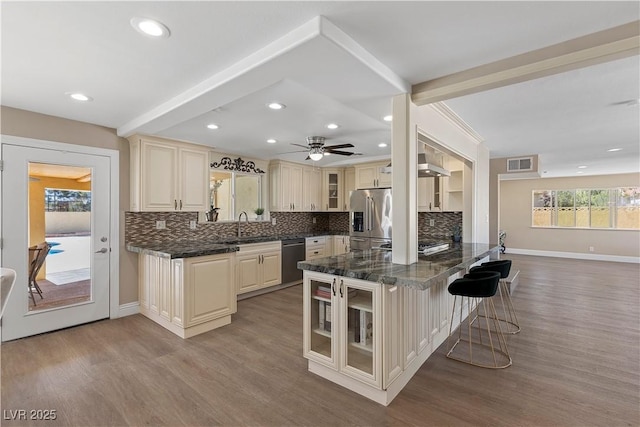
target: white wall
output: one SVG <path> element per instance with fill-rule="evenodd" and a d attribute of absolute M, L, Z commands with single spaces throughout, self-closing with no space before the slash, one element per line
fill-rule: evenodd
<path fill-rule="evenodd" d="M 640 230 L 618 230 L 559 228 L 535 228 L 531 226 L 532 190 L 608 188 L 640 186 L 640 174 L 621 174 L 616 175 L 510 180 L 500 182 L 500 228 L 507 232 L 506 243 L 507 251 L 544 255 L 543 251 L 550 254 L 598 259 L 610 259 L 610 257 L 621 257 L 617 260 L 633 261 L 624 257 L 636 258 L 640 257 Z M 593 253 L 588 249 L 594 247 Z"/>

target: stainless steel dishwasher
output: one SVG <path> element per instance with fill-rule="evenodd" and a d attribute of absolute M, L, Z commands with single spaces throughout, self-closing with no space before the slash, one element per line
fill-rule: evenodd
<path fill-rule="evenodd" d="M 296 239 L 290 239 L 282 240 L 282 283 L 286 284 L 294 282 L 301 282 L 303 278 L 303 271 L 297 268 L 297 262 L 305 259 L 305 238 L 298 238 Z"/>

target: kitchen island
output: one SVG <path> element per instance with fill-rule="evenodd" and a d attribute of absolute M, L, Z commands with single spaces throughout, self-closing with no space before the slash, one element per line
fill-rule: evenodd
<path fill-rule="evenodd" d="M 463 312 L 452 313 L 453 301 L 447 290 L 448 285 L 471 267 L 498 254 L 499 247 L 495 245 L 468 243 L 459 243 L 444 251 L 419 257 L 418 262 L 410 265 L 392 264 L 390 251 L 377 249 L 357 252 L 298 263 L 298 267 L 304 270 L 303 295 L 303 351 L 310 371 L 379 403 L 387 406 L 402 389 L 425 361 L 448 337 L 450 320 L 454 318 L 454 325 L 467 315 L 467 307 L 462 307 Z"/>

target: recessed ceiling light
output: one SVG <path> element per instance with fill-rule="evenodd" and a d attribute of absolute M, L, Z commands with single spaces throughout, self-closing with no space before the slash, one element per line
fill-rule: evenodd
<path fill-rule="evenodd" d="M 337 129 L 339 126 L 340 125 L 333 123 L 331 123 L 326 126 L 329 129 Z"/>
<path fill-rule="evenodd" d="M 381 143 L 380 144 L 379 142 L 378 147 L 382 148 L 387 147 L 387 144 L 383 142 Z"/>
<path fill-rule="evenodd" d="M 585 165 L 581 165 L 577 167 L 579 168 L 577 169 L 584 169 L 588 167 Z"/>
<path fill-rule="evenodd" d="M 623 149 L 621 148 L 613 148 L 606 151 L 611 152 L 615 152 L 620 151 Z"/>
<path fill-rule="evenodd" d="M 76 92 L 67 92 L 66 95 L 73 99 L 73 100 L 83 102 L 88 102 L 93 100 L 94 99 L 82 93 Z"/>
<path fill-rule="evenodd" d="M 391 122 L 393 120 L 393 116 L 391 115 L 386 115 L 388 116 L 384 116 L 383 119 L 384 121 Z"/>
<path fill-rule="evenodd" d="M 577 171 L 577 174 L 581 174 L 585 172 L 582 171 Z"/>
<path fill-rule="evenodd" d="M 332 154 L 331 153 L 327 151 L 324 151 L 323 154 L 324 156 L 328 156 Z"/>
<path fill-rule="evenodd" d="M 166 38 L 170 36 L 170 32 L 168 28 L 163 24 L 157 21 L 150 19 L 145 18 L 133 17 L 130 22 L 133 27 L 139 32 L 145 35 L 157 38 Z"/>
<path fill-rule="evenodd" d="M 208 124 L 207 127 L 209 129 L 216 130 L 214 129 L 219 129 L 219 126 L 216 124 L 210 123 L 212 124 Z"/>
<path fill-rule="evenodd" d="M 276 110 L 280 110 L 285 108 L 287 107 L 283 104 L 275 102 L 271 102 L 273 103 L 269 103 L 268 106 L 271 109 Z"/>
<path fill-rule="evenodd" d="M 266 142 L 270 144 L 273 144 L 277 142 L 277 140 L 272 138 L 271 139 L 267 139 L 267 141 Z"/>

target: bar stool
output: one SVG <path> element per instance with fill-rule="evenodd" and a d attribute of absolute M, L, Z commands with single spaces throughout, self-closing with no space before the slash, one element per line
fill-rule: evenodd
<path fill-rule="evenodd" d="M 511 260 L 497 260 L 484 263 L 480 266 L 472 267 L 469 272 L 479 272 L 488 271 L 500 273 L 501 277 L 499 287 L 499 293 L 504 316 L 497 319 L 506 324 L 504 333 L 514 334 L 519 333 L 521 329 L 515 311 L 506 279 L 509 275 L 512 263 Z"/>
<path fill-rule="evenodd" d="M 502 332 L 493 301 L 500 279 L 500 273 L 486 271 L 469 273 L 461 279 L 457 279 L 449 285 L 448 290 L 450 294 L 455 295 L 447 345 L 448 351 L 445 357 L 476 366 L 495 369 L 506 368 L 512 364 L 512 360 L 509 354 L 505 338 Z M 452 337 L 455 314 L 458 299 L 460 302 L 460 309 L 457 339 L 453 345 L 449 345 Z M 464 356 L 464 350 L 455 352 L 456 348 L 460 342 L 468 342 L 468 355 Z M 464 319 L 465 301 L 468 315 Z M 484 318 L 485 328 L 483 326 L 480 317 Z M 463 330 L 466 330 L 466 336 L 463 336 Z M 489 324 L 493 322 L 493 328 Z"/>

